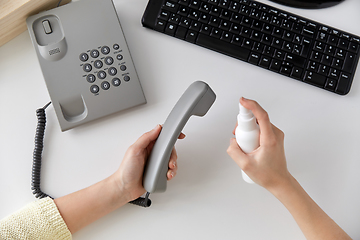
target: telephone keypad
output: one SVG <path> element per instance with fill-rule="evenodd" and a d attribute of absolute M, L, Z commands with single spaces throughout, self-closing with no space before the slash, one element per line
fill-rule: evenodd
<path fill-rule="evenodd" d="M 113 87 L 118 87 L 121 85 L 121 81 L 127 82 L 130 81 L 129 73 L 126 72 L 127 70 L 126 62 L 124 62 L 124 57 L 121 53 L 122 51 L 119 44 L 116 43 L 112 45 L 112 49 L 105 45 L 94 49 L 90 49 L 81 53 L 79 56 L 80 61 L 84 63 L 80 64 L 82 67 L 84 72 L 86 72 L 86 75 L 83 75 L 87 82 L 92 84 L 90 87 L 90 92 L 96 95 L 98 95 L 101 90 L 107 91 Z"/>

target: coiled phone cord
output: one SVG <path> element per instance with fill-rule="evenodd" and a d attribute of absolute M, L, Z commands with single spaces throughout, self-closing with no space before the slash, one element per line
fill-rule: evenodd
<path fill-rule="evenodd" d="M 32 179 L 32 188 L 34 196 L 39 199 L 47 197 L 55 199 L 42 191 L 40 186 L 41 170 L 42 157 L 43 147 L 43 143 L 45 131 L 46 123 L 46 118 L 45 109 L 52 103 L 50 102 L 42 108 L 36 110 L 37 119 L 38 119 L 35 137 L 35 145 L 33 155 Z M 147 191 L 145 198 L 140 197 L 128 203 L 144 207 L 148 207 L 151 205 L 151 201 L 149 198 L 150 193 Z"/>
<path fill-rule="evenodd" d="M 129 203 L 140 206 L 145 207 L 150 207 L 151 203 L 151 200 L 149 198 L 150 193 L 148 191 L 145 196 L 145 198 L 141 197 L 138 198 L 134 200 L 129 202 Z"/>
<path fill-rule="evenodd" d="M 42 198 L 49 197 L 53 199 L 52 197 L 42 191 L 40 186 L 41 170 L 42 153 L 43 149 L 43 142 L 46 123 L 46 118 L 45 109 L 52 103 L 50 102 L 47 104 L 42 108 L 36 110 L 37 119 L 38 119 L 35 137 L 35 145 L 33 155 L 32 179 L 32 186 L 31 188 L 35 197 L 40 199 Z"/>

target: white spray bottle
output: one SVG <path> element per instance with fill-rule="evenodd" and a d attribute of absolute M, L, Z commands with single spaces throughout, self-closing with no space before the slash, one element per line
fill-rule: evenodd
<path fill-rule="evenodd" d="M 235 131 L 236 140 L 241 149 L 246 153 L 250 153 L 259 147 L 259 142 L 260 130 L 255 118 L 251 110 L 249 110 L 244 107 L 239 103 L 239 113 L 237 117 L 238 126 Z M 242 175 L 244 180 L 249 183 L 254 183 L 243 170 Z"/>

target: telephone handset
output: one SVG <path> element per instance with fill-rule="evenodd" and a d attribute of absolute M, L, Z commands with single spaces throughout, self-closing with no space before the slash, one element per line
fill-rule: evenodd
<path fill-rule="evenodd" d="M 48 11 L 42 12 L 27 19 L 27 25 L 43 74 L 62 132 L 63 131 L 110 114 L 135 106 L 147 103 L 131 57 L 115 8 L 112 0 L 80 0 Z"/>
<path fill-rule="evenodd" d="M 197 81 L 190 85 L 178 101 L 174 107 L 163 125 L 162 129 L 158 138 L 155 143 L 146 165 L 143 180 L 143 187 L 150 193 L 159 192 L 163 192 L 166 190 L 167 182 L 166 174 L 168 170 L 168 163 L 172 149 L 182 130 L 189 118 L 193 115 L 200 116 L 204 116 L 213 104 L 216 98 L 216 96 L 212 89 L 205 83 L 201 81 Z"/>

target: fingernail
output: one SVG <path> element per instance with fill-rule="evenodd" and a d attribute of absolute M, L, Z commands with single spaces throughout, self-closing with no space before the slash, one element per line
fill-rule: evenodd
<path fill-rule="evenodd" d="M 158 123 L 155 127 L 155 128 L 152 129 L 155 130 L 158 128 L 159 124 Z"/>
<path fill-rule="evenodd" d="M 171 171 L 171 177 L 174 177 L 174 173 L 175 172 Z"/>
<path fill-rule="evenodd" d="M 176 163 L 174 161 L 173 163 L 173 167 L 175 168 L 176 167 Z"/>
<path fill-rule="evenodd" d="M 241 100 L 247 101 L 248 99 L 244 97 L 240 97 L 243 99 Z"/>

